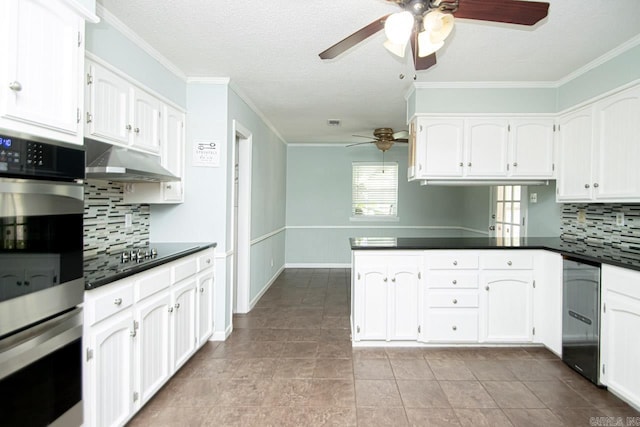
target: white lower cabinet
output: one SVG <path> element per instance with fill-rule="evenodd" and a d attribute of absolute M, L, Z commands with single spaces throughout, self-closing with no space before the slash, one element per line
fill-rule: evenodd
<path fill-rule="evenodd" d="M 375 255 L 362 254 L 354 254 L 354 268 L 352 288 L 353 302 L 353 341 L 382 340 L 386 341 L 397 340 L 416 340 L 418 336 L 419 316 L 418 290 L 421 274 L 422 257 L 414 254 L 404 254 L 395 250 L 392 254 L 383 254 L 377 251 Z"/>
<path fill-rule="evenodd" d="M 640 366 L 638 362 L 640 358 L 640 341 L 637 334 L 640 329 L 640 272 L 630 270 L 607 265 L 602 265 L 602 272 L 601 337 L 601 380 L 609 389 L 636 407 L 640 409 Z"/>
<path fill-rule="evenodd" d="M 505 342 L 512 343 L 531 342 L 533 337 L 533 273 L 529 271 L 519 272 L 493 272 L 483 275 L 481 293 L 482 308 L 481 312 L 480 335 L 482 342 Z"/>
<path fill-rule="evenodd" d="M 213 302 L 208 300 L 213 294 L 213 250 L 205 250 L 90 291 L 85 292 L 84 317 L 84 343 L 86 355 L 83 367 L 83 394 L 85 426 L 122 426 L 138 411 L 195 352 L 211 336 L 213 328 Z M 206 266 L 198 269 L 201 260 L 210 260 Z"/>

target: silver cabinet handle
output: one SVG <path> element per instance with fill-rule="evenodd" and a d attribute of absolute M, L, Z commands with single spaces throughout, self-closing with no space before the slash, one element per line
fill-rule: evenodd
<path fill-rule="evenodd" d="M 176 303 L 175 306 L 176 309 L 179 309 L 180 308 L 180 304 L 178 303 Z"/>
<path fill-rule="evenodd" d="M 392 282 L 395 283 L 396 282 L 396 278 L 394 278 L 396 277 L 392 278 Z"/>
<path fill-rule="evenodd" d="M 15 92 L 19 92 L 22 90 L 22 86 L 20 82 L 16 81 L 14 81 L 9 84 L 10 91 L 11 90 Z"/>
<path fill-rule="evenodd" d="M 464 165 L 463 161 L 462 163 L 461 161 L 459 164 L 460 167 L 463 167 Z"/>
<path fill-rule="evenodd" d="M 136 330 L 135 329 L 131 331 L 130 334 L 131 337 L 135 337 L 137 334 Z"/>
<path fill-rule="evenodd" d="M 211 259 L 207 259 L 206 262 L 207 264 L 211 264 Z"/>
<path fill-rule="evenodd" d="M 594 188 L 598 188 L 599 186 L 599 184 L 598 183 L 594 183 L 593 186 Z"/>
<path fill-rule="evenodd" d="M 386 277 L 382 280 L 385 282 L 389 281 L 388 280 L 388 278 Z"/>
<path fill-rule="evenodd" d="M 117 298 L 114 300 L 114 304 L 118 306 L 120 306 L 122 303 L 122 298 Z"/>
<path fill-rule="evenodd" d="M 585 184 L 585 188 L 587 189 L 591 187 L 590 186 L 589 184 Z"/>
<path fill-rule="evenodd" d="M 455 285 L 457 284 L 457 280 L 454 279 L 452 282 L 454 286 Z"/>
<path fill-rule="evenodd" d="M 168 309 L 168 312 L 171 313 L 172 313 L 174 309 L 171 305 Z"/>
<path fill-rule="evenodd" d="M 132 126 L 131 124 L 127 124 L 125 128 L 126 128 L 127 131 L 131 131 L 132 130 Z"/>
<path fill-rule="evenodd" d="M 468 164 L 468 167 L 471 167 L 472 165 L 472 164 L 470 161 Z"/>
<path fill-rule="evenodd" d="M 457 302 L 457 299 L 453 299 L 453 304 L 457 304 L 458 300 Z"/>
<path fill-rule="evenodd" d="M 490 289 L 489 286 L 486 286 L 485 289 L 487 291 L 491 290 Z"/>
<path fill-rule="evenodd" d="M 517 161 L 516 163 L 515 161 L 513 164 L 514 167 L 517 167 L 518 165 Z"/>
<path fill-rule="evenodd" d="M 135 133 L 138 134 L 140 133 L 140 129 L 136 127 L 134 130 Z"/>
<path fill-rule="evenodd" d="M 509 266 L 513 265 L 512 264 L 512 261 L 508 261 L 507 264 Z"/>
<path fill-rule="evenodd" d="M 457 266 L 458 264 L 457 260 L 454 260 L 453 263 L 454 266 Z"/>
<path fill-rule="evenodd" d="M 453 331 L 457 331 L 457 326 L 453 326 L 452 329 Z"/>
<path fill-rule="evenodd" d="M 166 187 L 166 188 L 170 190 L 171 188 L 172 190 L 172 185 L 171 184 L 167 184 Z"/>
<path fill-rule="evenodd" d="M 204 291 L 204 287 L 201 287 L 200 290 L 201 293 L 205 292 Z"/>

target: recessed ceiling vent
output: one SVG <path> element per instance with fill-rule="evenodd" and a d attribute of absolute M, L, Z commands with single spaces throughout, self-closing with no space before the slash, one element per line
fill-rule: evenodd
<path fill-rule="evenodd" d="M 327 125 L 331 127 L 338 127 L 341 125 L 341 121 L 338 119 L 328 119 L 327 121 Z"/>

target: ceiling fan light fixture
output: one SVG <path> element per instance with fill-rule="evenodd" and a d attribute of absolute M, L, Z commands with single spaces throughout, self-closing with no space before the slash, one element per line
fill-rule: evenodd
<path fill-rule="evenodd" d="M 395 55 L 399 57 L 404 58 L 406 49 L 406 43 L 404 44 L 400 44 L 394 43 L 388 40 L 383 43 L 384 47 L 388 50 Z"/>
<path fill-rule="evenodd" d="M 431 43 L 433 44 L 437 44 L 444 41 L 452 31 L 454 23 L 454 16 L 449 13 L 443 13 L 438 10 L 434 10 L 424 15 L 423 22 L 424 31 L 430 33 Z"/>
<path fill-rule="evenodd" d="M 385 33 L 388 41 L 395 44 L 406 45 L 411 35 L 415 22 L 413 15 L 407 11 L 391 14 L 386 20 L 385 25 Z"/>
<path fill-rule="evenodd" d="M 430 35 L 426 30 L 418 34 L 418 57 L 425 57 L 430 55 L 434 53 L 438 50 L 444 45 L 444 41 L 442 41 L 435 43 L 432 42 Z"/>

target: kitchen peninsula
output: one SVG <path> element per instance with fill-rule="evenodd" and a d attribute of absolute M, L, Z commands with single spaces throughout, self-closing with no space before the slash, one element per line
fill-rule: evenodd
<path fill-rule="evenodd" d="M 600 311 L 600 381 L 614 392 L 636 406 L 640 406 L 640 369 L 636 368 L 640 355 L 640 344 L 627 338 L 635 335 L 640 328 L 640 256 L 633 248 L 593 247 L 581 242 L 565 241 L 559 238 L 534 238 L 509 240 L 489 238 L 351 238 L 352 259 L 351 306 L 352 341 L 354 346 L 460 346 L 543 345 L 558 355 L 562 354 L 563 290 L 563 255 L 584 261 L 602 264 Z"/>

